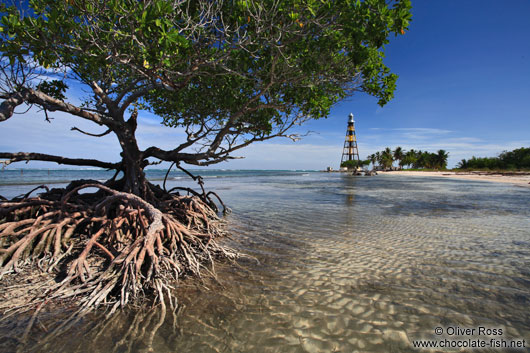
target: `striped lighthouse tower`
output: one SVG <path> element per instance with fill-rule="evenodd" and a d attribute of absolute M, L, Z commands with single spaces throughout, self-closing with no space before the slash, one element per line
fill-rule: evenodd
<path fill-rule="evenodd" d="M 355 124 L 354 117 L 352 113 L 350 113 L 348 123 L 346 135 L 341 161 L 341 166 L 345 161 L 354 160 L 360 161 L 358 150 L 355 129 Z"/>

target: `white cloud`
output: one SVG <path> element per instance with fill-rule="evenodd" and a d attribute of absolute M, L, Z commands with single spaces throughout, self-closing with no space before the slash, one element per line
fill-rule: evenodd
<path fill-rule="evenodd" d="M 453 132 L 454 131 L 449 130 L 434 128 L 397 128 L 393 129 L 388 129 L 391 130 L 409 132 L 413 132 L 429 134 L 445 134 Z"/>
<path fill-rule="evenodd" d="M 424 128 L 420 127 L 416 128 L 380 128 L 376 127 L 378 128 L 370 128 L 367 130 L 386 131 L 399 131 L 405 133 L 414 133 L 435 134 L 445 134 L 453 132 L 454 131 L 444 129 L 432 128 Z"/>

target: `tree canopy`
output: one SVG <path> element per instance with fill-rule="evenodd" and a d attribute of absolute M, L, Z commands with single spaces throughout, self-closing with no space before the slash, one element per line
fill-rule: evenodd
<path fill-rule="evenodd" d="M 121 163 L 96 162 L 92 160 L 62 159 L 62 163 L 122 169 L 129 180 L 127 189 L 138 194 L 138 183 L 148 159 L 206 166 L 232 158 L 233 152 L 254 142 L 281 136 L 296 138 L 288 129 L 307 120 L 326 117 L 334 104 L 360 90 L 373 95 L 382 106 L 393 97 L 397 78 L 384 63 L 384 46 L 392 35 L 403 34 L 410 22 L 410 0 L 323 1 L 309 0 L 224 1 L 136 0 L 68 0 L 31 0 L 11 6 L 2 6 L 0 33 L 2 53 L 0 87 L 0 121 L 10 118 L 16 107 L 24 103 L 37 105 L 46 112 L 62 111 L 106 127 L 117 136 L 123 150 Z M 137 111 L 148 110 L 160 117 L 164 126 L 184 128 L 188 137 L 167 151 L 155 146 L 140 151 L 135 139 Z M 84 85 L 92 92 L 79 107 L 70 103 L 67 83 Z M 14 161 L 33 159 L 56 161 L 62 157 L 33 153 L 18 155 L 2 153 L 1 157 Z M 50 81 L 50 74 L 61 75 Z"/>
<path fill-rule="evenodd" d="M 458 168 L 463 169 L 496 169 L 507 170 L 526 169 L 530 169 L 530 148 L 521 147 L 512 151 L 504 151 L 497 157 L 476 157 L 474 156 L 468 160 L 464 159 L 458 164 Z"/>

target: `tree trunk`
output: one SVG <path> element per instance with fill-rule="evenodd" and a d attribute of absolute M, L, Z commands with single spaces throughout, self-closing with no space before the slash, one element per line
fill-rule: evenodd
<path fill-rule="evenodd" d="M 124 175 L 122 191 L 128 192 L 138 196 L 150 202 L 152 196 L 144 171 L 146 164 L 144 160 L 143 155 L 138 146 L 135 135 L 136 125 L 136 117 L 134 113 L 133 116 L 115 132 L 117 136 L 122 149 L 122 154 L 121 152 L 123 171 Z"/>
<path fill-rule="evenodd" d="M 144 161 L 140 160 L 134 150 L 129 149 L 125 150 L 125 148 L 121 156 L 123 156 L 122 160 L 124 168 L 124 182 L 123 191 L 131 193 L 138 196 L 142 198 L 146 197 L 147 180 L 146 180 L 142 165 Z"/>

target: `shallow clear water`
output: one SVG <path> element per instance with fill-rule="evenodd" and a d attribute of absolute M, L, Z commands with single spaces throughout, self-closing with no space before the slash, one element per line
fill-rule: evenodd
<path fill-rule="evenodd" d="M 530 336 L 530 189 L 503 184 L 419 177 L 397 176 L 356 177 L 332 173 L 288 173 L 212 179 L 205 186 L 216 191 L 234 211 L 227 219 L 233 235 L 226 243 L 253 257 L 241 260 L 237 265 L 227 263 L 216 265 L 220 284 L 207 280 L 202 288 L 186 280 L 179 290 L 180 309 L 175 315 L 147 309 L 118 314 L 109 320 L 88 319 L 60 338 L 36 350 L 99 352 L 109 351 L 204 352 L 413 352 L 412 341 L 422 337 L 433 337 L 434 327 L 503 328 L 503 339 L 526 339 L 527 346 Z"/>

